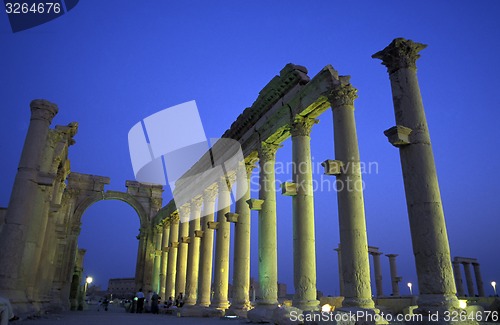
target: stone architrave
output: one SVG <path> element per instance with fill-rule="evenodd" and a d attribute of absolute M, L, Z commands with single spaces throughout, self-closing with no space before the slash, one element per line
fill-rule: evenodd
<path fill-rule="evenodd" d="M 310 143 L 310 134 L 312 127 L 318 120 L 306 118 L 298 118 L 291 124 L 293 172 L 293 181 L 296 185 L 297 193 L 292 197 L 293 203 L 293 240 L 294 262 L 294 282 L 295 294 L 293 300 L 293 306 L 304 311 L 311 311 L 318 310 L 319 302 L 317 299 L 316 276 L 316 261 L 315 240 L 314 217 L 314 201 L 312 181 L 312 169 Z"/>
<path fill-rule="evenodd" d="M 40 168 L 51 122 L 58 111 L 57 105 L 44 100 L 34 100 L 30 103 L 31 117 L 13 188 L 5 218 L 5 223 L 2 227 L 0 235 L 0 296 L 8 297 L 12 302 L 17 304 L 22 303 L 23 312 L 32 311 L 34 306 L 28 306 L 29 293 L 27 286 L 30 279 L 36 279 L 37 267 L 41 250 L 37 248 L 40 238 L 43 234 L 37 226 L 41 219 L 47 219 L 39 213 L 43 213 L 43 206 L 36 206 L 43 203 L 45 187 L 53 184 L 50 175 L 41 175 Z M 25 204 L 29 201 L 33 204 Z"/>
<path fill-rule="evenodd" d="M 213 258 L 214 230 L 208 227 L 208 223 L 214 221 L 214 205 L 218 192 L 218 188 L 216 184 L 205 190 L 203 196 L 203 216 L 201 224 L 202 226 L 203 236 L 201 240 L 200 251 L 199 277 L 198 282 L 198 290 L 197 305 L 204 307 L 209 307 L 211 300 L 212 261 Z"/>
<path fill-rule="evenodd" d="M 231 201 L 230 190 L 234 180 L 234 175 L 227 175 L 223 177 L 219 183 L 217 220 L 218 226 L 216 236 L 216 246 L 214 266 L 213 297 L 210 307 L 223 310 L 227 309 L 230 304 L 228 299 L 229 279 L 229 264 L 230 242 L 230 223 L 225 216 L 230 210 Z"/>
<path fill-rule="evenodd" d="M 458 308 L 458 302 L 452 268 L 448 238 L 430 137 L 417 78 L 416 60 L 420 57 L 419 53 L 426 45 L 399 38 L 394 40 L 383 50 L 376 53 L 371 57 L 383 60 L 382 64 L 387 67 L 389 75 L 393 97 L 396 126 L 385 131 L 391 142 L 399 148 L 414 255 L 418 280 L 419 294 L 417 302 L 421 313 L 439 313 L 443 315 L 445 311 Z M 408 141 L 395 140 L 394 135 L 398 138 L 408 137 Z M 398 136 L 401 130 L 406 130 L 404 134 Z"/>
<path fill-rule="evenodd" d="M 202 201 L 202 197 L 196 197 L 191 202 L 191 215 L 189 229 L 189 242 L 187 272 L 186 285 L 185 306 L 191 306 L 195 305 L 197 301 L 197 297 L 199 273 L 200 244 L 201 238 L 195 234 L 201 230 L 200 218 Z"/>
<path fill-rule="evenodd" d="M 343 302 L 343 307 L 353 307 L 373 309 L 374 305 L 371 292 L 367 234 L 365 217 L 363 193 L 363 184 L 360 167 L 360 160 L 354 112 L 354 101 L 357 97 L 357 91 L 349 82 L 349 76 L 340 76 L 340 82 L 330 94 L 329 98 L 333 112 L 335 159 L 343 163 L 342 173 L 337 176 L 336 184 L 337 188 L 340 240 L 342 251 L 342 261 L 345 298 Z"/>
<path fill-rule="evenodd" d="M 173 297 L 174 300 L 176 296 L 175 286 L 176 280 L 177 255 L 178 251 L 179 239 L 179 214 L 176 210 L 170 217 L 170 240 L 168 261 L 167 268 L 166 286 L 166 290 L 165 297 Z"/>

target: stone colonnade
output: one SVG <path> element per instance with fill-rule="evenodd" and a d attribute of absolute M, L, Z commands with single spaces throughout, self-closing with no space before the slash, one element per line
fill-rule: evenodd
<path fill-rule="evenodd" d="M 477 294 L 480 298 L 485 296 L 484 286 L 480 269 L 480 265 L 476 258 L 455 257 L 452 262 L 455 279 L 457 294 L 460 298 L 466 295 L 464 289 L 461 272 L 460 265 L 463 265 L 464 270 L 466 279 L 467 289 L 467 294 L 470 298 L 476 296 L 474 288 L 474 283 L 471 272 L 470 265 L 473 265 L 474 274 L 476 282 L 477 290 Z"/>

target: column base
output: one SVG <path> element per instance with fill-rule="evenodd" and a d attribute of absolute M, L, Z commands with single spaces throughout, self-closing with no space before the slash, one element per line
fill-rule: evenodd
<path fill-rule="evenodd" d="M 232 304 L 231 305 L 226 311 L 226 316 L 237 316 L 243 318 L 247 318 L 247 312 L 253 308 L 249 301 L 241 303 L 236 302 Z"/>
<path fill-rule="evenodd" d="M 378 309 L 374 308 L 347 307 L 342 307 L 330 313 L 326 313 L 329 319 L 333 324 L 352 325 L 358 324 L 369 325 L 375 325 L 390 324 L 383 316 Z M 325 313 L 322 313 L 323 316 Z"/>
<path fill-rule="evenodd" d="M 223 310 L 229 309 L 230 305 L 229 301 L 225 300 L 227 301 L 212 301 L 212 302 L 209 307 L 210 308 L 218 309 Z"/>
<path fill-rule="evenodd" d="M 268 323 L 272 322 L 273 318 L 274 311 L 279 308 L 277 304 L 257 304 L 254 308 L 248 311 L 247 312 L 247 316 L 248 320 L 254 323 Z"/>
<path fill-rule="evenodd" d="M 183 307 L 178 309 L 177 312 L 179 317 L 223 317 L 225 314 L 224 310 L 217 309 L 213 308 L 200 306 L 198 305 L 190 306 L 186 306 L 184 305 Z"/>
<path fill-rule="evenodd" d="M 372 298 L 361 298 L 345 297 L 342 303 L 342 308 L 352 308 L 371 309 L 375 309 L 375 304 Z"/>
<path fill-rule="evenodd" d="M 297 308 L 303 311 L 316 311 L 320 310 L 319 304 L 319 300 L 315 300 L 301 301 L 293 300 L 292 302 L 292 306 Z"/>

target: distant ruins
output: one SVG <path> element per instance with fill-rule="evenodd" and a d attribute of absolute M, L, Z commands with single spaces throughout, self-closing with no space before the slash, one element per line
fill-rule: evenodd
<path fill-rule="evenodd" d="M 270 321 L 278 304 L 275 165 L 276 153 L 284 139 L 292 137 L 292 163 L 307 168 L 295 168 L 291 182 L 283 184 L 282 194 L 290 196 L 293 207 L 293 246 L 294 296 L 292 306 L 308 313 L 321 310 L 317 299 L 314 224 L 314 192 L 312 188 L 310 133 L 318 118 L 330 107 L 333 111 L 335 157 L 324 162 L 325 172 L 341 182 L 361 182 L 360 162 L 354 110 L 357 93 L 348 76 L 340 76 L 329 64 L 311 79 L 305 67 L 289 64 L 265 86 L 252 106 L 244 110 L 222 137 L 239 141 L 246 159 L 239 170 L 230 171 L 222 178 L 195 191 L 196 184 L 184 186 L 184 191 L 198 194 L 179 207 L 174 202 L 162 205 L 162 186 L 126 181 L 127 193 L 103 190 L 110 178 L 71 172 L 67 153 L 77 131 L 76 122 L 50 129 L 50 124 L 58 109 L 56 105 L 44 100 L 34 100 L 31 104 L 32 117 L 9 204 L 0 227 L 0 296 L 8 297 L 20 313 L 34 313 L 44 310 L 77 309 L 82 281 L 82 263 L 85 252 L 77 247 L 81 215 L 92 204 L 100 200 L 115 199 L 125 201 L 135 209 L 140 219 L 139 245 L 135 279 L 137 288 L 157 291 L 161 297 L 175 296 L 181 292 L 185 293 L 185 305 L 181 315 L 196 315 L 232 313 L 258 321 Z M 425 45 L 402 39 L 395 39 L 389 46 L 374 55 L 387 67 L 393 92 L 396 126 L 384 132 L 390 141 L 400 152 L 413 247 L 417 269 L 419 292 L 417 313 L 458 310 L 457 287 L 460 296 L 464 295 L 459 263 L 474 266 L 479 294 L 484 296 L 478 261 L 459 258 L 452 263 L 431 144 L 416 74 L 416 61 Z M 373 255 L 378 296 L 382 296 L 379 250 L 368 246 L 362 189 L 355 188 L 351 191 L 337 191 L 340 240 L 339 255 L 339 272 L 343 302 L 339 311 L 365 310 L 378 313 L 371 289 L 369 254 Z M 258 278 L 261 299 L 251 305 L 250 270 L 250 210 L 258 210 L 258 251 Z M 249 188 L 241 189 L 238 185 L 248 178 L 258 161 L 260 190 L 258 198 L 251 198 Z M 393 298 L 400 296 L 395 255 L 390 253 Z M 242 197 L 234 205 L 234 213 L 229 209 L 230 191 L 235 187 Z M 229 302 L 229 259 L 233 259 L 233 292 Z M 190 175 L 204 172 L 207 168 L 201 160 L 189 170 Z M 469 271 L 467 278 L 469 296 L 475 294 Z M 234 236 L 234 255 L 230 256 L 230 236 Z M 230 223 L 235 223 L 235 232 L 230 234 Z"/>

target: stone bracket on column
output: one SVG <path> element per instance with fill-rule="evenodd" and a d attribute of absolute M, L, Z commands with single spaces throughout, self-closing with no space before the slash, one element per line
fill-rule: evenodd
<path fill-rule="evenodd" d="M 239 214 L 235 213 L 233 213 L 229 212 L 225 214 L 226 220 L 229 222 L 237 223 L 238 221 Z"/>
<path fill-rule="evenodd" d="M 190 243 L 191 239 L 189 236 L 186 236 L 181 238 L 181 243 Z"/>
<path fill-rule="evenodd" d="M 340 175 L 342 172 L 342 168 L 344 165 L 342 161 L 338 160 L 326 160 L 320 164 L 324 167 L 324 174 L 329 175 Z"/>
<path fill-rule="evenodd" d="M 178 248 L 179 244 L 179 242 L 172 242 L 170 245 L 170 247 L 174 248 Z"/>
<path fill-rule="evenodd" d="M 168 253 L 170 249 L 170 247 L 163 247 L 162 250 L 162 252 Z"/>
<path fill-rule="evenodd" d="M 250 210 L 261 210 L 262 205 L 264 202 L 264 200 L 258 199 L 250 199 L 246 201 L 249 206 Z"/>
<path fill-rule="evenodd" d="M 202 238 L 204 233 L 204 231 L 200 230 L 196 230 L 194 231 L 195 237 Z"/>
<path fill-rule="evenodd" d="M 37 184 L 40 185 L 48 186 L 52 186 L 57 176 L 56 174 L 47 173 L 41 172 L 40 171 L 37 175 Z"/>
<path fill-rule="evenodd" d="M 154 254 L 155 257 L 161 257 L 162 255 L 162 250 L 156 250 Z"/>
<path fill-rule="evenodd" d="M 293 196 L 297 195 L 297 184 L 292 182 L 285 182 L 281 184 L 282 191 L 282 195 L 289 196 Z"/>
<path fill-rule="evenodd" d="M 208 224 L 207 225 L 209 229 L 218 229 L 219 222 L 214 222 L 210 221 L 206 223 Z"/>
<path fill-rule="evenodd" d="M 411 144 L 410 139 L 410 135 L 412 131 L 412 129 L 402 126 L 399 125 L 392 127 L 384 131 L 384 135 L 388 136 L 388 140 L 394 147 L 399 147 Z"/>

